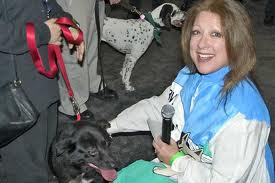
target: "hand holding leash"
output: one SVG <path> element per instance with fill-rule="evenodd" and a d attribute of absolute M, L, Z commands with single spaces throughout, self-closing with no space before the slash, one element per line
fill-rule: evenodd
<path fill-rule="evenodd" d="M 83 60 L 83 58 L 85 50 L 85 45 L 83 40 L 79 45 L 75 45 L 69 42 L 67 42 L 68 44 L 69 49 L 73 49 L 75 46 L 76 50 L 76 57 L 78 61 L 82 62 Z M 69 28 L 69 29 L 74 39 L 78 39 L 77 38 L 79 35 L 79 31 L 76 29 L 72 27 Z"/>
<path fill-rule="evenodd" d="M 61 29 L 59 25 L 55 23 L 57 19 L 58 18 L 53 18 L 51 19 L 50 19 L 44 22 L 48 27 L 50 31 L 51 37 L 49 43 L 50 44 L 61 45 L 61 39 L 62 41 L 61 33 Z"/>

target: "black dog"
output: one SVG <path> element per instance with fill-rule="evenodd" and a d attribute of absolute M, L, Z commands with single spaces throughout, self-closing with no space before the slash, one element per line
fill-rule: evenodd
<path fill-rule="evenodd" d="M 58 179 L 59 183 L 79 183 L 83 182 L 92 183 L 97 183 L 106 182 L 105 179 L 110 181 L 115 178 L 116 174 L 115 169 L 115 164 L 109 148 L 111 141 L 110 137 L 106 130 L 98 126 L 86 121 L 80 121 L 78 122 L 72 123 L 64 125 L 64 127 L 56 137 L 52 144 L 50 152 L 49 160 L 50 166 Z"/>

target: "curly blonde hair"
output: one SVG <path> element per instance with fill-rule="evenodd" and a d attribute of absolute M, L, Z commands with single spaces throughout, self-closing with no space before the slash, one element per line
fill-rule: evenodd
<path fill-rule="evenodd" d="M 182 31 L 182 42 L 183 58 L 186 65 L 190 68 L 193 73 L 197 72 L 196 68 L 191 58 L 190 53 L 190 45 L 191 33 L 193 26 L 195 20 L 198 14 L 203 11 L 208 11 L 216 14 L 220 17 L 226 44 L 226 48 L 229 60 L 229 66 L 231 69 L 227 75 L 225 76 L 223 89 L 222 90 L 222 94 L 228 94 L 234 87 L 238 82 L 244 79 L 250 78 L 253 80 L 254 71 L 256 62 L 256 57 L 255 46 L 253 38 L 251 21 L 249 16 L 242 4 L 233 0 L 201 0 L 188 10 L 187 15 Z"/>

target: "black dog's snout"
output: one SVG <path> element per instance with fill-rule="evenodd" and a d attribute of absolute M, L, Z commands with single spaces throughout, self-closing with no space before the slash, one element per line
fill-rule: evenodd
<path fill-rule="evenodd" d="M 111 168 L 117 168 L 116 163 L 113 159 L 109 159 L 107 160 L 106 161 L 106 165 L 110 166 L 108 167 Z"/>

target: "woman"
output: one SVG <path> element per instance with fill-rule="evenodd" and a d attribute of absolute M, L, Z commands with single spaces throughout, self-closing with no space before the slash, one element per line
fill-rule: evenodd
<path fill-rule="evenodd" d="M 162 95 L 141 101 L 122 112 L 111 123 L 110 133 L 125 131 L 149 130 L 152 125 L 158 123 L 161 127 L 161 109 L 163 105 L 169 103 L 175 107 L 175 114 L 173 118 L 174 129 L 171 133 L 172 139 L 170 145 L 163 142 L 159 137 L 155 138 L 153 144 L 157 156 L 160 161 L 171 166 L 170 168 L 153 170 L 157 173 L 168 176 L 178 182 L 208 182 L 217 183 L 234 182 L 265 183 L 274 182 L 274 168 L 272 154 L 267 143 L 270 130 L 270 118 L 267 108 L 254 82 L 253 73 L 255 68 L 256 58 L 250 19 L 242 5 L 232 0 L 204 0 L 195 5 L 188 11 L 186 21 L 182 31 L 182 41 L 183 55 L 186 65 L 179 73 L 172 85 L 164 91 Z M 144 177 L 151 172 L 149 167 L 141 176 L 134 176 L 134 181 L 130 178 L 135 166 L 131 166 L 121 171 L 116 182 L 139 182 L 139 177 Z M 148 182 L 155 182 L 153 176 L 147 176 L 153 178 Z M 169 182 L 170 178 L 162 181 Z"/>

